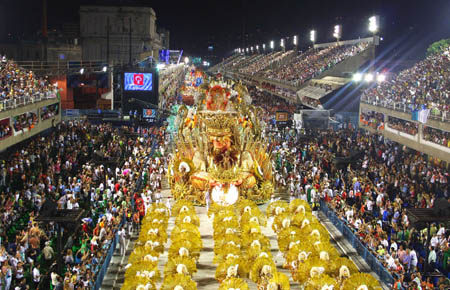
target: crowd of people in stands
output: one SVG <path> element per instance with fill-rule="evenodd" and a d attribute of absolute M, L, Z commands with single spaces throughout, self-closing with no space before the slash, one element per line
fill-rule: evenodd
<path fill-rule="evenodd" d="M 5 137 L 11 136 L 12 132 L 11 130 L 11 126 L 8 124 L 0 124 L 0 139 L 3 138 L 7 138 Z"/>
<path fill-rule="evenodd" d="M 281 62 L 284 58 L 289 56 L 290 55 L 295 52 L 293 50 L 289 50 L 285 52 L 282 51 L 274 52 L 264 55 L 260 58 L 247 66 L 243 68 L 239 69 L 239 72 L 253 75 L 267 68 L 272 65 L 276 65 Z"/>
<path fill-rule="evenodd" d="M 409 110 L 421 109 L 424 107 L 430 109 L 432 114 L 446 114 L 450 109 L 450 46 L 440 52 L 429 56 L 424 60 L 419 62 L 410 68 L 403 71 L 384 82 L 379 83 L 376 87 L 366 90 L 362 96 L 362 99 L 372 103 L 380 103 L 386 106 L 401 105 L 405 104 Z"/>
<path fill-rule="evenodd" d="M 41 120 L 43 120 L 43 121 L 53 117 L 59 114 L 59 104 L 54 104 L 52 105 L 51 105 L 41 108 Z"/>
<path fill-rule="evenodd" d="M 302 104 L 308 105 L 308 106 L 319 109 L 323 109 L 323 107 L 320 101 L 321 100 L 311 98 L 309 97 L 303 96 L 301 99 Z"/>
<path fill-rule="evenodd" d="M 145 130 L 146 139 L 138 136 L 140 134 L 128 135 L 132 129 L 126 128 L 123 134 L 109 125 L 96 125 L 85 122 L 70 122 L 61 124 L 50 136 L 34 139 L 26 146 L 15 152 L 1 164 L 0 185 L 2 192 L 0 203 L 0 218 L 3 224 L 0 236 L 0 261 L 1 265 L 0 280 L 1 289 L 25 289 L 32 284 L 35 289 L 39 284 L 41 289 L 91 289 L 116 232 L 123 226 L 130 232 L 133 219 L 137 220 L 145 214 L 144 198 L 147 202 L 155 195 L 160 187 L 161 174 L 160 169 L 165 167 L 164 152 L 152 145 L 164 144 L 165 138 L 163 129 Z M 54 201 L 59 209 L 84 209 L 88 216 L 82 220 L 81 228 L 77 232 L 63 231 L 64 246 L 63 252 L 64 272 L 58 273 L 56 265 L 56 237 L 58 229 L 55 223 L 40 223 L 34 220 L 42 206 L 48 200 Z M 153 149 L 153 157 L 147 158 Z M 143 184 L 142 191 L 137 187 Z"/>
<path fill-rule="evenodd" d="M 34 112 L 28 112 L 17 116 L 16 116 L 12 118 L 13 122 L 13 127 L 15 132 L 24 132 L 25 129 L 31 130 L 38 122 L 38 115 Z"/>
<path fill-rule="evenodd" d="M 384 128 L 384 115 L 381 113 L 376 112 L 372 111 L 362 111 L 360 114 L 360 121 L 365 125 L 377 130 L 383 130 Z"/>
<path fill-rule="evenodd" d="M 369 43 L 363 42 L 355 45 L 345 46 L 334 46 L 322 49 L 318 48 L 312 48 L 300 54 L 294 58 L 290 62 L 280 66 L 273 70 L 267 70 L 261 73 L 261 75 L 270 79 L 282 80 L 290 82 L 297 85 L 300 85 L 310 79 L 318 75 L 324 71 L 350 57 L 354 56 L 367 48 Z"/>
<path fill-rule="evenodd" d="M 423 138 L 428 141 L 450 148 L 450 133 L 448 132 L 432 128 L 433 127 L 424 126 L 423 131 Z"/>
<path fill-rule="evenodd" d="M 445 165 L 396 143 L 387 140 L 380 136 L 357 130 L 326 131 L 319 133 L 315 132 L 307 138 L 297 138 L 295 130 L 285 131 L 285 136 L 280 132 L 276 133 L 276 128 L 271 128 L 268 134 L 273 144 L 274 167 L 276 168 L 275 179 L 278 185 L 283 187 L 291 193 L 291 198 L 299 198 L 312 202 L 320 199 L 324 200 L 351 229 L 354 233 L 394 276 L 410 286 L 418 279 L 420 285 L 426 285 L 426 280 L 421 278 L 420 273 L 427 267 L 430 272 L 437 268 L 447 275 L 450 265 L 450 232 L 443 224 L 433 224 L 431 232 L 431 245 L 428 252 L 426 247 L 427 230 L 415 228 L 411 223 L 405 210 L 412 207 L 423 208 L 431 208 L 438 198 L 449 199 L 448 184 L 449 175 Z M 439 281 L 431 281 L 441 289 L 449 289 L 449 280 L 443 278 Z M 349 160 L 341 164 L 333 162 L 337 157 L 346 158 L 352 157 L 353 161 Z"/>
<path fill-rule="evenodd" d="M 388 127 L 410 135 L 414 136 L 418 134 L 418 124 L 414 122 L 410 122 L 405 120 L 389 116 L 388 119 Z"/>
<path fill-rule="evenodd" d="M 39 78 L 31 71 L 26 70 L 20 67 L 12 60 L 7 59 L 6 56 L 2 56 L 0 63 L 0 101 L 9 100 L 19 100 L 24 97 L 29 97 L 32 99 L 37 95 L 41 96 L 54 95 L 56 96 L 57 91 L 57 87 L 49 81 L 48 77 Z"/>

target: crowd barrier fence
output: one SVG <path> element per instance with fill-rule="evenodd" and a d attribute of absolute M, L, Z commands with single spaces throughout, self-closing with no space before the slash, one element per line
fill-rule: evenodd
<path fill-rule="evenodd" d="M 344 222 L 340 220 L 332 209 L 330 209 L 324 201 L 321 201 L 321 210 L 327 217 L 333 225 L 337 228 L 353 247 L 356 251 L 366 262 L 373 272 L 375 272 L 383 283 L 390 287 L 395 283 L 394 278 L 389 272 L 371 252 L 363 245 L 359 239 L 354 233 L 352 229 L 347 226 Z"/>

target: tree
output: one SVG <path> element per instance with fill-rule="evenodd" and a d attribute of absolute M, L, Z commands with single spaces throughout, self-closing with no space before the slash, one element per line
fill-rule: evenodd
<path fill-rule="evenodd" d="M 450 46 L 450 39 L 442 39 L 442 40 L 432 43 L 428 48 L 426 54 L 427 57 L 433 54 L 441 52 L 446 48 Z"/>

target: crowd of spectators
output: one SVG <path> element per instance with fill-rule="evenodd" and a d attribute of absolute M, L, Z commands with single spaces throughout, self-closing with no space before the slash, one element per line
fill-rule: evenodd
<path fill-rule="evenodd" d="M 381 113 L 376 112 L 372 111 L 362 111 L 360 114 L 360 121 L 365 125 L 377 130 L 383 130 L 384 128 L 384 115 Z"/>
<path fill-rule="evenodd" d="M 419 62 L 410 68 L 405 70 L 383 82 L 379 83 L 376 87 L 367 89 L 362 95 L 362 99 L 371 103 L 380 103 L 384 106 L 405 105 L 411 110 L 421 109 L 425 107 L 432 110 L 432 114 L 447 114 L 450 108 L 450 46 L 440 52 L 429 56 L 424 60 Z"/>
<path fill-rule="evenodd" d="M 15 132 L 24 132 L 25 129 L 30 130 L 34 128 L 34 127 L 38 122 L 38 115 L 34 112 L 29 112 L 16 116 L 12 118 L 13 122 L 13 127 Z"/>
<path fill-rule="evenodd" d="M 43 121 L 53 117 L 59 114 L 59 104 L 55 104 L 47 106 L 41 108 L 41 120 Z"/>
<path fill-rule="evenodd" d="M 243 68 L 239 69 L 239 72 L 253 75 L 265 69 L 273 64 L 275 64 L 279 63 L 286 57 L 290 55 L 295 52 L 292 50 L 291 50 L 284 52 L 282 51 L 274 52 L 264 55 L 256 61 L 250 64 Z"/>
<path fill-rule="evenodd" d="M 20 67 L 12 60 L 7 59 L 6 56 L 2 56 L 0 63 L 0 101 L 12 100 L 11 101 L 17 100 L 22 104 L 22 98 L 29 97 L 32 102 L 36 96 L 42 97 L 49 95 L 56 95 L 57 91 L 57 87 L 53 84 L 51 84 L 48 77 L 39 78 L 31 71 L 26 70 Z"/>
<path fill-rule="evenodd" d="M 449 289 L 449 280 L 444 277 L 437 281 L 421 277 L 420 273 L 427 267 L 428 271 L 438 269 L 446 276 L 450 266 L 450 232 L 444 224 L 433 224 L 430 237 L 431 245 L 428 252 L 426 247 L 427 229 L 416 228 L 412 225 L 405 210 L 412 207 L 423 208 L 431 208 L 438 198 L 449 199 L 448 182 L 449 174 L 446 165 L 375 134 L 356 130 L 326 131 L 309 134 L 302 138 L 293 130 L 278 132 L 275 127 L 270 127 L 267 134 L 272 141 L 276 184 L 290 192 L 290 197 L 303 199 L 311 203 L 320 199 L 326 202 L 349 227 L 353 229 L 354 233 L 393 275 L 397 279 L 408 289 L 406 285 L 412 286 L 417 280 L 424 289 L 431 289 L 427 283 L 433 283 L 441 289 Z M 343 164 L 335 163 L 336 158 L 345 159 L 352 156 L 351 160 Z"/>
<path fill-rule="evenodd" d="M 267 70 L 259 74 L 262 76 L 271 79 L 288 81 L 289 82 L 296 85 L 300 85 L 340 62 L 359 53 L 368 47 L 368 43 L 364 42 L 358 44 L 346 46 L 334 46 L 322 49 L 318 48 L 312 48 L 300 54 L 294 58 L 290 62 L 280 66 L 273 70 Z"/>
<path fill-rule="evenodd" d="M 137 220 L 146 213 L 143 199 L 148 200 L 150 195 L 155 194 L 160 186 L 163 153 L 152 144 L 164 144 L 165 136 L 163 129 L 146 130 L 147 139 L 135 134 L 125 134 L 107 124 L 97 125 L 84 122 L 59 123 L 57 130 L 46 137 L 33 139 L 28 145 L 15 152 L 1 164 L 0 179 L 1 198 L 0 203 L 0 218 L 2 222 L 0 254 L 1 271 L 0 276 L 1 289 L 33 289 L 39 285 L 41 289 L 91 289 L 113 238 L 121 225 L 131 230 L 131 223 L 137 213 Z M 66 230 L 63 234 L 64 245 L 64 272 L 58 273 L 55 263 L 56 259 L 56 225 L 52 223 L 40 224 L 34 220 L 45 200 L 53 200 L 60 209 L 85 209 L 87 217 L 83 219 L 80 229 L 74 233 Z M 137 189 L 138 184 L 143 184 L 142 194 Z M 153 151 L 159 154 L 153 154 L 154 158 L 146 158 Z"/>
<path fill-rule="evenodd" d="M 12 135 L 11 126 L 10 127 L 9 123 L 4 123 L 0 124 L 0 139 L 8 137 Z"/>
<path fill-rule="evenodd" d="M 424 126 L 423 129 L 423 138 L 428 141 L 438 144 L 442 146 L 449 147 L 450 149 L 450 133 L 448 132 L 432 128 L 433 127 Z"/>
<path fill-rule="evenodd" d="M 323 109 L 323 107 L 320 101 L 320 100 L 312 98 L 306 96 L 302 96 L 301 99 L 302 104 L 304 104 L 311 107 L 319 109 Z"/>
<path fill-rule="evenodd" d="M 418 134 L 418 123 L 414 122 L 412 122 L 397 118 L 389 116 L 387 125 L 391 128 L 414 136 Z"/>

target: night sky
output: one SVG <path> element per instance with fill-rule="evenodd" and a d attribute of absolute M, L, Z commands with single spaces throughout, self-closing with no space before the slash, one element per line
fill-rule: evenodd
<path fill-rule="evenodd" d="M 309 45 L 309 31 L 313 29 L 317 30 L 318 42 L 333 41 L 332 28 L 335 24 L 343 24 L 343 40 L 369 36 L 367 29 L 367 19 L 374 14 L 381 15 L 381 29 L 380 34 L 384 39 L 385 46 L 414 58 L 423 57 L 426 48 L 431 42 L 444 38 L 450 38 L 450 0 L 379 0 L 365 1 L 307 0 L 285 1 L 281 0 L 271 1 L 264 0 L 254 1 L 246 0 L 206 1 L 200 0 L 196 1 L 96 0 L 48 0 L 48 16 L 49 28 L 59 27 L 66 22 L 78 23 L 79 17 L 79 6 L 83 4 L 101 4 L 143 6 L 150 6 L 155 10 L 157 17 L 157 24 L 170 30 L 171 35 L 170 44 L 172 49 L 183 49 L 191 55 L 206 55 L 208 45 L 214 46 L 214 53 L 220 57 L 230 54 L 234 48 L 266 43 L 273 39 L 279 44 L 280 37 L 291 37 L 295 34 L 299 35 L 300 47 Z M 8 34 L 29 38 L 41 29 L 41 0 L 0 0 L 0 39 L 5 40 Z"/>

